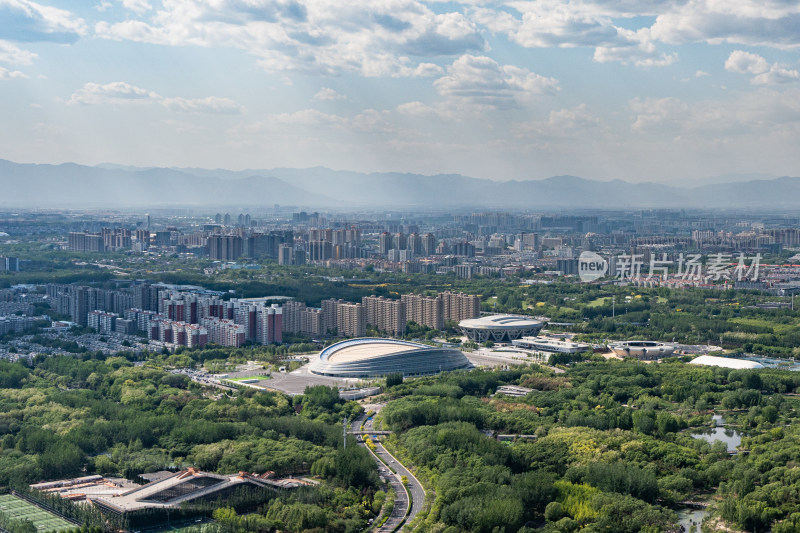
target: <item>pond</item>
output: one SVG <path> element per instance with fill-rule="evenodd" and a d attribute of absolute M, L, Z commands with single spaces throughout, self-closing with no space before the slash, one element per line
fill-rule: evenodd
<path fill-rule="evenodd" d="M 685 508 L 677 511 L 679 525 L 683 527 L 682 531 L 689 533 L 700 533 L 701 524 L 703 519 L 707 512 L 706 508 L 699 509 L 691 508 Z"/>
<path fill-rule="evenodd" d="M 720 415 L 714 415 L 712 419 L 717 427 L 693 431 L 690 435 L 694 438 L 705 440 L 711 444 L 718 440 L 725 443 L 729 452 L 734 452 L 741 443 L 743 434 L 736 430 L 723 427 L 724 423 L 724 418 Z"/>

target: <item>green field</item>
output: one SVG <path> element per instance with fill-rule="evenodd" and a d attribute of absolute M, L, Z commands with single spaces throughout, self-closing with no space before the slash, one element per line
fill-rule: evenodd
<path fill-rule="evenodd" d="M 11 519 L 20 520 L 26 519 L 31 521 L 38 531 L 45 532 L 72 529 L 77 526 L 57 516 L 52 513 L 34 505 L 11 494 L 4 494 L 0 496 L 0 511 Z"/>

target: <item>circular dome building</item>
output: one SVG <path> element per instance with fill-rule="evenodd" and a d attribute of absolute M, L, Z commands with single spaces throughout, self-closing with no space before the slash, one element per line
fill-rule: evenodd
<path fill-rule="evenodd" d="M 526 336 L 536 336 L 543 327 L 545 323 L 525 316 L 507 315 L 492 315 L 483 317 L 463 320 L 458 324 L 463 333 L 471 340 L 477 342 L 484 342 L 490 340 L 497 342 L 508 342 Z"/>
<path fill-rule="evenodd" d="M 613 343 L 608 346 L 615 354 L 621 357 L 635 357 L 642 360 L 655 360 L 671 356 L 675 349 L 675 345 L 651 341 L 622 341 Z"/>
<path fill-rule="evenodd" d="M 359 338 L 341 341 L 323 349 L 309 367 L 310 373 L 318 375 L 349 378 L 371 378 L 399 372 L 406 376 L 423 375 L 471 367 L 470 363 L 459 349 L 436 347 L 402 340 L 383 338 Z"/>

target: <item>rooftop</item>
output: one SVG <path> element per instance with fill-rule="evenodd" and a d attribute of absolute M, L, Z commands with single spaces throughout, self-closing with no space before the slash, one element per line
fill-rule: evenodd
<path fill-rule="evenodd" d="M 460 327 L 475 328 L 513 328 L 528 327 L 541 324 L 541 321 L 529 317 L 516 315 L 491 315 L 477 318 L 462 320 L 459 324 Z"/>
<path fill-rule="evenodd" d="M 754 361 L 706 355 L 702 355 L 690 361 L 690 364 L 709 366 L 714 366 L 735 369 L 753 369 L 764 368 L 763 365 Z"/>
<path fill-rule="evenodd" d="M 343 341 L 332 345 L 324 349 L 320 354 L 320 359 L 326 360 L 331 362 L 340 363 L 350 362 L 368 358 L 377 357 L 404 352 L 413 349 L 427 349 L 432 347 L 427 345 L 393 339 L 369 338 L 363 338 Z"/>

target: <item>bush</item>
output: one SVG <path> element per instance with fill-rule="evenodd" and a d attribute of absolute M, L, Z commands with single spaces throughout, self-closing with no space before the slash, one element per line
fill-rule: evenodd
<path fill-rule="evenodd" d="M 545 509 L 544 516 L 546 520 L 552 522 L 556 522 L 564 517 L 564 510 L 562 504 L 558 502 L 550 502 Z"/>

